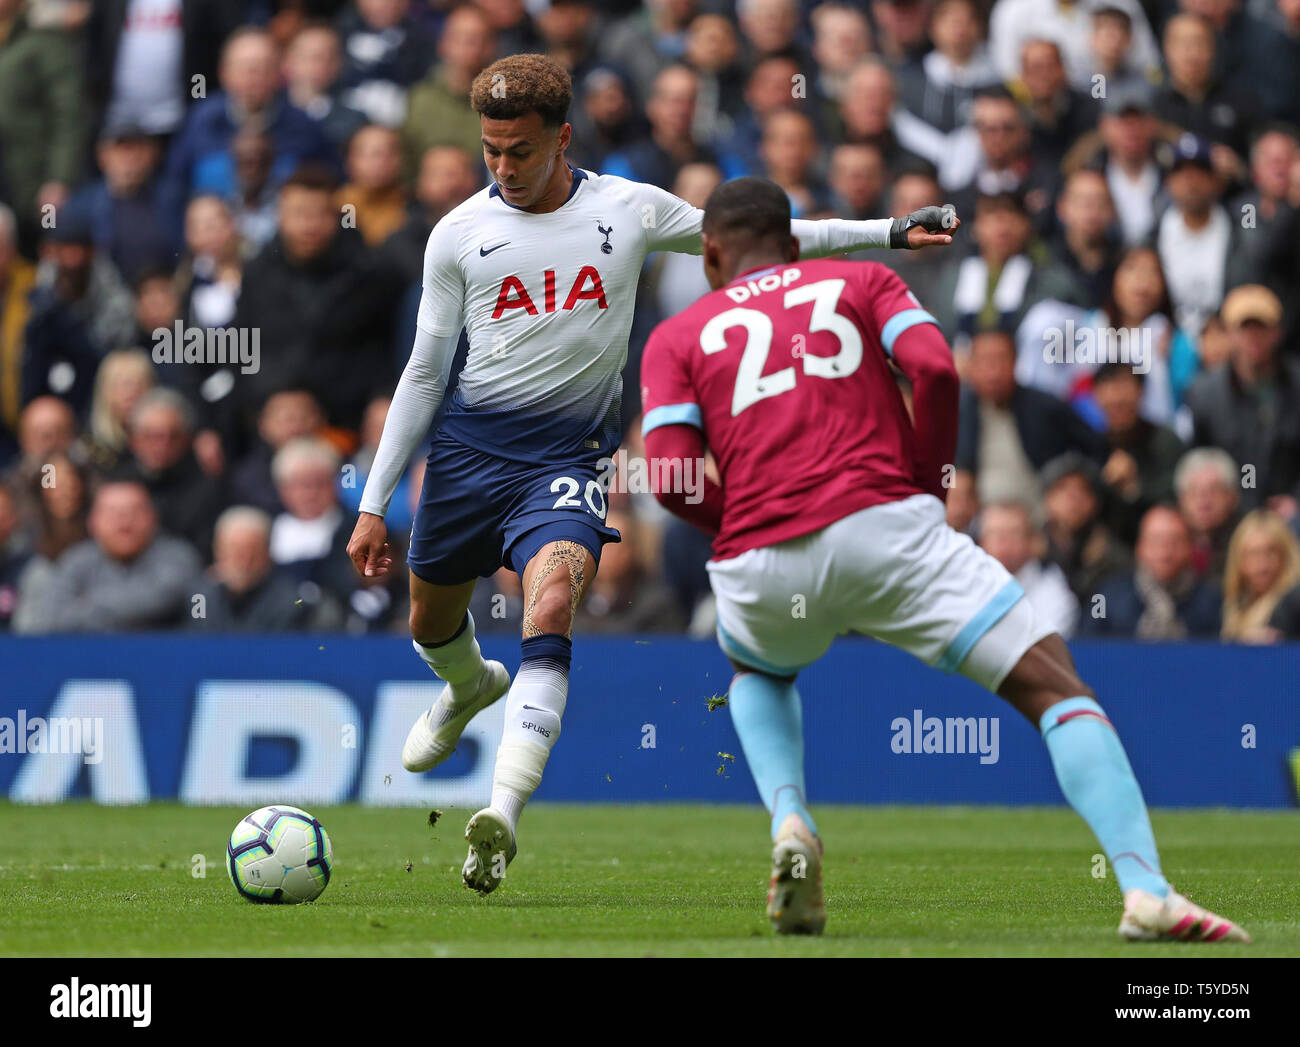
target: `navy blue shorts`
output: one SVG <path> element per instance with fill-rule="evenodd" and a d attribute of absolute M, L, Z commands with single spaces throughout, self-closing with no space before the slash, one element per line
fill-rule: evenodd
<path fill-rule="evenodd" d="M 522 575 L 527 562 L 547 543 L 567 539 L 588 548 L 598 562 L 603 543 L 621 540 L 618 531 L 605 525 L 607 476 L 596 458 L 543 465 L 514 461 L 471 448 L 440 431 L 433 438 L 411 534 L 408 561 L 411 571 L 427 582 L 440 585 L 455 585 L 494 574 L 504 564 Z"/>

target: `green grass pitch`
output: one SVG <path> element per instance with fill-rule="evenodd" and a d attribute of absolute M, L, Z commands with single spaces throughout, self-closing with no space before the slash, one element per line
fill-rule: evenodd
<path fill-rule="evenodd" d="M 1253 946 L 1127 945 L 1118 940 L 1119 894 L 1112 873 L 1094 878 L 1095 841 L 1072 811 L 1060 809 L 814 807 L 827 847 L 828 928 L 821 939 L 777 939 L 765 923 L 766 818 L 756 806 L 530 806 L 521 824 L 520 853 L 500 890 L 483 900 L 460 886 L 465 810 L 447 809 L 434 829 L 419 809 L 312 808 L 332 836 L 336 861 L 332 883 L 317 903 L 300 906 L 256 906 L 238 898 L 225 872 L 223 846 L 243 810 L 157 806 L 101 809 L 78 803 L 54 807 L 0 807 L 0 955 L 105 956 L 129 955 L 304 956 L 350 955 L 1035 956 L 1300 955 L 1300 839 L 1296 812 L 1156 811 L 1153 819 L 1166 871 L 1184 894 L 1242 923 L 1256 937 Z M 195 854 L 207 857 L 206 877 L 192 876 Z"/>

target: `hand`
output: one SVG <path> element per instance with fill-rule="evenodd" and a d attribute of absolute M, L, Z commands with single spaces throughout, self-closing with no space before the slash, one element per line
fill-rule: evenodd
<path fill-rule="evenodd" d="M 1118 449 L 1113 451 L 1102 470 L 1102 480 L 1128 500 L 1135 499 L 1140 492 L 1138 467 L 1135 459 L 1126 451 Z"/>
<path fill-rule="evenodd" d="M 361 576 L 367 578 L 383 577 L 391 568 L 393 561 L 383 518 L 367 512 L 361 512 L 347 547 L 347 553 Z"/>
<path fill-rule="evenodd" d="M 961 223 L 952 205 L 931 205 L 912 212 L 903 218 L 894 219 L 890 235 L 890 247 L 894 249 L 912 249 L 932 245 L 944 245 L 953 243 L 951 233 L 957 229 Z"/>

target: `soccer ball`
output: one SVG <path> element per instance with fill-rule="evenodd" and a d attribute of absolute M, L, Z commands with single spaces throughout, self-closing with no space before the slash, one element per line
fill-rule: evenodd
<path fill-rule="evenodd" d="M 244 817 L 231 833 L 227 851 L 229 875 L 238 893 L 247 900 L 258 903 L 289 904 L 312 901 L 324 891 L 330 880 L 333 858 L 331 842 L 321 823 L 308 813 L 295 807 L 276 805 L 262 808 Z"/>

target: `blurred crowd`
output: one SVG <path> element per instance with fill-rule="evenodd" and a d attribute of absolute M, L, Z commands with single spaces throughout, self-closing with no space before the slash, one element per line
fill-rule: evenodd
<path fill-rule="evenodd" d="M 949 479 L 948 519 L 1004 563 L 1063 634 L 1268 643 L 1300 633 L 1300 0 L 735 0 L 474 0 L 0 0 L 0 630 L 30 633 L 155 629 L 404 631 L 406 576 L 362 582 L 344 552 L 393 388 L 411 347 L 425 239 L 440 217 L 487 183 L 469 85 L 496 57 L 525 51 L 549 53 L 573 74 L 573 164 L 665 187 L 699 206 L 724 178 L 759 173 L 783 186 L 798 217 L 896 217 L 929 203 L 954 202 L 965 223 L 953 248 L 862 254 L 896 269 L 949 336 L 963 381 L 958 455 Z M 705 539 L 637 490 L 612 495 L 609 521 L 625 540 L 606 549 L 577 631 L 713 631 Z M 625 377 L 625 448 L 640 455 L 637 365 L 649 330 L 708 290 L 698 257 L 653 255 L 645 266 Z M 480 631 L 520 629 L 519 579 L 505 570 L 479 586 L 473 607 Z M 421 480 L 417 455 L 387 517 L 399 564 Z"/>

